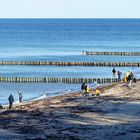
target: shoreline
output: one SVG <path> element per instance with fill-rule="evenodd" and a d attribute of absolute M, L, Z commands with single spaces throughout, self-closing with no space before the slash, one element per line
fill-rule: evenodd
<path fill-rule="evenodd" d="M 82 85 L 79 85 L 79 89 L 70 89 L 66 90 L 62 91 L 64 90 L 56 92 L 52 92 L 51 95 L 46 95 L 49 93 L 45 93 L 40 96 L 31 98 L 29 99 L 23 100 L 22 104 L 23 103 L 24 104 L 36 101 L 43 99 L 53 98 L 54 97 L 61 96 L 69 94 L 73 93 L 72 94 L 76 92 L 80 92 L 80 86 Z M 110 84 L 112 83 L 101 84 L 95 83 L 91 83 L 89 84 L 91 89 L 95 88 L 99 86 L 100 87 L 105 86 L 109 84 Z M 16 100 L 13 105 L 17 105 L 16 106 L 20 105 L 18 100 Z M 2 104 L 3 107 L 7 107 L 9 105 L 8 102 L 4 104 Z"/>
<path fill-rule="evenodd" d="M 77 91 L 80 85 L 79 84 L 73 85 L 75 84 L 66 84 L 56 83 L 58 84 L 52 83 L 47 84 L 41 83 L 1 83 L 1 97 L 3 97 L 0 101 L 1 101 L 0 103 L 3 105 L 8 105 L 8 97 L 10 94 L 11 92 L 14 97 L 15 102 L 18 103 L 19 99 L 18 91 L 20 91 L 22 93 L 23 97 L 23 102 L 26 101 L 33 100 L 39 98 L 43 96 L 48 96 L 46 97 L 54 96 L 62 94 L 66 92 L 66 93 L 70 91 Z"/>
<path fill-rule="evenodd" d="M 83 140 L 88 139 L 88 140 L 97 139 L 105 140 L 120 139 L 124 140 L 127 139 L 135 139 L 140 137 L 140 113 L 140 86 L 139 88 L 140 81 L 137 81 L 137 83 L 133 84 L 131 88 L 125 86 L 123 82 L 111 84 L 107 86 L 101 87 L 101 96 L 91 96 L 88 98 L 83 98 L 79 92 L 71 93 L 59 96 L 42 99 L 19 105 L 15 106 L 14 109 L 10 110 L 4 109 L 0 114 L 0 138 L 8 140 L 9 136 L 12 140 L 18 139 L 23 140 L 31 139 L 34 140 L 39 139 L 43 140 L 48 139 L 69 139 Z M 1 133 L 4 132 L 5 136 Z M 93 90 L 91 90 L 92 95 Z"/>
<path fill-rule="evenodd" d="M 36 102 L 45 101 L 43 100 L 48 101 L 49 101 L 57 99 L 65 98 L 69 98 L 75 96 L 73 97 L 77 97 L 81 96 L 82 97 L 81 91 L 79 90 L 75 90 L 71 91 L 67 92 L 69 93 L 63 92 L 63 94 L 56 95 L 47 97 L 48 96 L 46 96 L 42 98 L 42 96 L 46 95 L 44 93 L 43 95 L 36 98 L 27 100 L 22 102 L 23 103 L 17 103 L 13 105 L 15 107 L 24 106 L 32 104 L 36 104 Z M 92 97 L 91 95 L 95 89 L 100 88 L 102 90 L 109 88 L 119 83 L 107 83 L 105 84 L 100 84 L 94 85 L 92 84 L 91 88 L 90 86 L 90 97 Z"/>
<path fill-rule="evenodd" d="M 13 110 L 22 109 L 27 109 L 29 110 L 33 108 L 31 107 L 27 107 L 34 104 L 37 104 L 39 102 L 45 102 L 43 101 L 47 102 L 47 101 L 51 103 L 52 100 L 56 100 L 60 99 L 61 101 L 61 98 L 66 98 L 77 97 L 81 96 L 82 99 L 82 95 L 80 90 L 77 91 L 73 90 L 75 91 L 71 91 L 68 93 L 61 94 L 59 95 L 47 97 L 47 96 L 40 99 L 38 99 L 46 94 L 43 94 L 43 95 L 36 98 L 25 100 L 21 103 L 17 102 L 19 101 L 14 102 L 13 106 Z M 98 88 L 102 91 L 106 89 L 111 88 L 111 87 L 116 85 L 117 84 L 119 83 L 107 83 L 105 84 L 99 84 L 95 85 L 91 84 L 93 85 L 90 87 L 90 97 L 94 97 L 91 94 L 93 94 L 93 92 L 96 91 L 94 90 Z M 3 103 L 3 109 L 0 110 L 0 112 L 2 112 L 6 110 L 9 110 L 9 105 L 8 103 L 4 105 Z"/>

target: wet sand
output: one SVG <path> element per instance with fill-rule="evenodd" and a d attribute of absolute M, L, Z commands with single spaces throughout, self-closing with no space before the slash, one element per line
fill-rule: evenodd
<path fill-rule="evenodd" d="M 130 88 L 124 85 L 124 83 L 114 84 L 101 88 L 101 96 L 91 96 L 92 90 L 89 98 L 81 96 L 81 93 L 73 93 L 61 96 L 44 99 L 27 103 L 23 103 L 15 106 L 13 110 L 4 109 L 0 111 L 0 139 L 9 140 L 59 140 L 94 140 L 119 140 L 117 139 L 125 140 L 140 139 L 140 80 Z"/>

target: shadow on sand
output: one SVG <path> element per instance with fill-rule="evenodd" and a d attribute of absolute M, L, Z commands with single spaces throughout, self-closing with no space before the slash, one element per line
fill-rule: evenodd
<path fill-rule="evenodd" d="M 56 106 L 50 106 L 43 109 L 29 111 L 25 110 L 6 110 L 0 113 L 0 132 L 4 135 L 0 135 L 0 138 L 6 140 L 10 138 L 12 140 L 18 139 L 22 140 L 82 140 L 119 140 L 117 139 L 126 140 L 140 140 L 140 103 L 136 102 L 129 98 L 118 98 L 111 96 L 113 97 L 106 98 L 98 97 L 94 97 L 87 99 L 86 103 L 81 101 L 79 105 L 70 104 L 72 105 Z M 75 98 L 68 99 L 62 100 L 62 103 L 73 102 L 79 101 Z"/>

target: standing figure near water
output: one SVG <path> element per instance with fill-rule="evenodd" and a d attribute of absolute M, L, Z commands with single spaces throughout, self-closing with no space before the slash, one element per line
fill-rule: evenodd
<path fill-rule="evenodd" d="M 19 103 L 23 102 L 22 101 L 22 96 L 21 92 L 18 92 L 19 96 Z"/>
<path fill-rule="evenodd" d="M 118 81 L 121 81 L 121 78 L 122 72 L 118 71 Z"/>
<path fill-rule="evenodd" d="M 84 81 L 81 86 L 82 97 L 83 95 L 84 97 L 86 85 Z"/>
<path fill-rule="evenodd" d="M 12 94 L 11 93 L 8 99 L 9 101 L 9 109 L 12 109 L 13 104 L 14 100 L 14 98 Z"/>
<path fill-rule="evenodd" d="M 113 74 L 113 78 L 116 78 L 116 73 L 115 66 L 112 71 Z"/>

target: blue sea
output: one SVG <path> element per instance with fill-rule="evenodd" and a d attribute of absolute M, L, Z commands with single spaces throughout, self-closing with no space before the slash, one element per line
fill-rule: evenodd
<path fill-rule="evenodd" d="M 74 61 L 79 62 L 83 61 L 87 62 L 98 61 L 102 62 L 106 61 L 115 62 L 140 62 L 140 56 L 86 56 L 82 55 L 82 51 L 103 51 L 140 52 L 140 19 L 0 19 L 0 60 L 9 61 Z M 70 66 L 63 67 L 61 66 L 0 66 L 0 76 L 6 76 L 10 77 L 14 76 L 23 77 L 68 77 L 91 78 L 98 78 L 102 77 L 111 78 L 112 76 L 112 67 L 98 67 Z M 0 103 L 4 104 L 8 103 L 7 97 L 12 93 L 14 96 L 16 101 L 18 100 L 18 96 L 17 91 L 21 91 L 23 95 L 23 99 L 26 100 L 34 99 L 42 97 L 47 97 L 54 96 L 71 92 L 71 91 L 80 90 L 80 84 L 47 83 L 0 83 Z M 133 71 L 136 77 L 140 78 L 140 69 L 135 67 L 117 67 L 116 70 L 120 70 L 124 75 L 127 70 Z M 95 84 L 91 84 L 92 87 Z"/>

